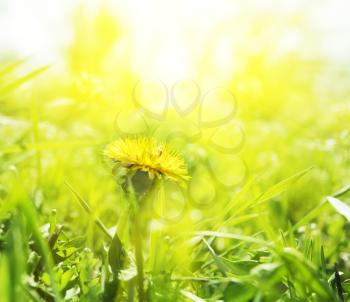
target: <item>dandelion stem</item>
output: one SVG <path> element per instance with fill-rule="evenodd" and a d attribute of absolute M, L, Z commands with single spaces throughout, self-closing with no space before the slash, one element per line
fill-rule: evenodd
<path fill-rule="evenodd" d="M 143 262 L 142 239 L 141 234 L 139 208 L 134 188 L 130 178 L 128 179 L 129 187 L 129 199 L 131 203 L 131 216 L 132 226 L 130 230 L 132 240 L 134 245 L 137 270 L 137 277 L 138 289 L 139 301 L 141 302 L 145 300 L 144 293 L 144 285 Z"/>
<path fill-rule="evenodd" d="M 138 292 L 139 296 L 139 301 L 141 302 L 145 300 L 144 293 L 144 287 L 143 289 L 144 284 L 143 263 L 142 242 L 142 236 L 140 236 L 140 231 L 139 222 L 136 215 L 134 222 L 134 228 L 132 236 L 134 242 L 135 250 L 135 254 L 137 269 Z"/>

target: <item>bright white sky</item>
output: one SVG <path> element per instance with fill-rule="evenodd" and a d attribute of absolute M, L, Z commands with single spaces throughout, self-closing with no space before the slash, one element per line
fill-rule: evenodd
<path fill-rule="evenodd" d="M 236 16 L 248 15 L 250 11 L 271 12 L 275 14 L 284 14 L 295 11 L 306 12 L 310 24 L 310 28 L 326 36 L 320 51 L 337 60 L 347 60 L 350 52 L 350 19 L 348 15 L 350 10 L 350 0 L 286 0 L 282 1 L 274 0 L 247 0 L 243 1 L 221 0 L 179 0 L 175 1 L 157 0 L 129 0 L 127 1 L 104 1 L 112 6 L 126 30 L 130 33 L 128 42 L 132 50 L 133 61 L 140 74 L 152 70 L 157 75 L 172 77 L 191 77 L 194 68 L 192 62 L 196 59 L 196 55 L 208 41 L 208 37 L 214 28 L 219 32 L 228 22 L 232 23 Z M 71 40 L 70 30 L 71 26 L 70 19 L 73 8 L 80 2 L 69 0 L 0 0 L 0 54 L 14 52 L 24 57 L 30 56 L 40 63 L 45 63 L 59 62 L 61 48 Z M 232 65 L 231 50 L 232 45 L 225 39 L 218 38 L 216 52 L 218 72 L 228 70 L 228 66 Z M 82 1 L 93 10 L 101 1 L 90 1 Z M 292 39 L 288 43 L 298 43 L 297 39 Z"/>

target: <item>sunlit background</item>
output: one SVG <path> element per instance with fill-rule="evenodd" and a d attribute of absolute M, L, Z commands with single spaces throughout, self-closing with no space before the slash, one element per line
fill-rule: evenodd
<path fill-rule="evenodd" d="M 341 62 L 347 61 L 350 48 L 350 42 L 346 37 L 350 27 L 350 22 L 346 16 L 350 5 L 345 1 L 243 1 L 138 1 L 40 1 L 2 0 L 0 6 L 1 25 L 0 42 L 1 52 L 25 57 L 29 56 L 41 63 L 57 64 L 63 61 L 63 51 L 76 37 L 72 29 L 73 17 L 80 14 L 90 21 L 103 11 L 117 22 L 115 36 L 118 41 L 117 45 L 111 45 L 110 55 L 128 57 L 132 68 L 137 74 L 160 77 L 167 81 L 185 77 L 196 77 L 204 62 L 212 76 L 220 81 L 232 75 L 242 63 L 242 58 L 235 55 L 244 44 L 246 53 L 259 52 L 268 46 L 276 57 L 295 51 L 300 51 L 305 57 L 325 56 L 333 60 Z M 90 36 L 92 44 L 98 43 Z M 92 45 L 97 48 L 103 45 Z M 87 26 L 86 33 L 90 30 Z"/>

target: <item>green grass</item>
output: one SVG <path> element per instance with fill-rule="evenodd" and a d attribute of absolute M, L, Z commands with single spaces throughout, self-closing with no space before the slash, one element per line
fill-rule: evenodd
<path fill-rule="evenodd" d="M 273 85 L 269 74 L 262 82 L 262 92 L 273 97 L 273 101 L 260 104 L 253 103 L 257 93 L 238 93 L 238 110 L 236 118 L 244 127 L 245 143 L 238 153 L 249 172 L 241 182 L 242 170 L 240 164 L 208 143 L 217 129 L 200 128 L 200 139 L 190 135 L 189 121 L 196 121 L 197 108 L 183 119 L 173 107 L 163 121 L 144 116 L 147 127 L 144 134 L 166 141 L 185 158 L 192 178 L 187 188 L 165 183 L 162 191 L 140 202 L 136 197 L 124 193 L 110 165 L 102 156 L 103 147 L 120 134 L 115 127 L 116 113 L 135 108 L 130 96 L 133 78 L 129 73 L 115 86 L 122 87 L 115 102 L 116 91 L 109 73 L 93 70 L 88 71 L 102 78 L 107 89 L 103 93 L 97 92 L 93 80 L 82 87 L 80 75 L 84 66 L 73 66 L 68 74 L 57 74 L 46 67 L 29 69 L 25 60 L 5 63 L 0 72 L 0 301 L 255 301 L 348 301 L 350 292 L 349 197 L 349 156 L 350 138 L 348 124 L 350 109 L 340 101 L 330 103 L 317 98 L 314 88 L 316 81 L 314 72 L 299 80 L 294 69 L 286 77 L 286 85 Z M 127 129 L 139 129 L 140 120 L 127 119 Z M 275 66 L 274 74 L 282 73 L 290 57 Z M 302 68 L 305 62 L 297 56 L 292 63 Z M 254 76 L 251 70 L 241 77 L 246 80 Z M 168 136 L 175 127 L 181 136 Z M 235 92 L 235 78 L 228 86 Z M 257 71 L 264 72 L 257 59 Z M 303 101 L 293 102 L 301 96 Z"/>

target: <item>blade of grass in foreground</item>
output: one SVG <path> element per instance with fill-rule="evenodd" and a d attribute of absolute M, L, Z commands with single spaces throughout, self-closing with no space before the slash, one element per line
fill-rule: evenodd
<path fill-rule="evenodd" d="M 26 225 L 24 227 L 30 235 L 37 248 L 39 254 L 42 258 L 44 266 L 48 275 L 54 301 L 63 301 L 61 295 L 54 269 L 54 263 L 48 242 L 43 237 L 38 222 L 39 221 L 38 214 L 31 197 L 24 185 L 20 175 L 17 170 L 14 174 L 14 182 L 16 190 L 14 193 L 13 198 L 10 198 L 7 204 L 9 206 L 8 210 L 15 215 L 20 215 L 22 223 Z M 19 221 L 11 227 L 17 228 L 21 225 Z M 11 262 L 8 264 L 13 267 L 20 264 Z M 16 240 L 16 244 L 19 245 L 18 240 Z M 15 240 L 18 235 L 14 237 Z M 10 285 L 14 286 L 15 284 Z"/>
<path fill-rule="evenodd" d="M 14 90 L 26 82 L 30 80 L 40 74 L 46 71 L 49 67 L 48 65 L 37 69 L 17 79 L 11 83 L 1 88 L 0 89 L 0 95 L 4 95 Z"/>
<path fill-rule="evenodd" d="M 274 245 L 273 243 L 263 240 L 249 236 L 234 234 L 222 232 L 208 231 L 197 231 L 193 233 L 193 234 L 197 236 L 207 236 L 223 238 L 249 242 L 252 243 L 260 244 L 266 246 L 273 247 Z"/>
<path fill-rule="evenodd" d="M 328 285 L 326 281 L 322 280 L 320 273 L 315 265 L 305 258 L 300 252 L 293 248 L 283 248 L 277 253 L 283 262 L 293 278 L 297 280 L 302 284 L 306 285 L 316 293 L 321 300 L 318 301 L 336 301 L 333 293 L 331 289 Z"/>
<path fill-rule="evenodd" d="M 283 180 L 272 186 L 256 198 L 246 200 L 247 198 L 246 196 L 255 183 L 255 179 L 251 179 L 242 189 L 242 190 L 237 193 L 229 203 L 224 210 L 222 216 L 224 217 L 229 214 L 231 210 L 235 209 L 234 213 L 236 215 L 249 208 L 255 206 L 259 205 L 279 195 L 284 192 L 293 184 L 303 176 L 309 172 L 313 167 L 308 168 L 303 170 Z M 222 225 L 218 224 L 217 226 Z"/>
<path fill-rule="evenodd" d="M 40 249 L 48 274 L 49 274 L 52 287 L 56 302 L 57 301 L 63 301 L 61 297 L 59 287 L 56 281 L 54 270 L 54 265 L 50 251 L 47 243 L 43 239 L 38 225 L 37 224 L 38 219 L 37 218 L 36 212 L 32 205 L 28 200 L 23 200 L 19 205 L 21 213 L 25 216 L 31 231 L 34 239 Z"/>
<path fill-rule="evenodd" d="M 349 184 L 345 186 L 335 193 L 334 192 L 333 197 L 338 198 L 344 195 L 350 191 L 350 184 Z"/>
<path fill-rule="evenodd" d="M 269 189 L 259 196 L 255 202 L 255 204 L 259 204 L 269 200 L 285 191 L 293 184 L 299 179 L 313 169 L 313 167 L 309 167 L 309 168 L 303 170 L 285 179 L 269 188 Z"/>
<path fill-rule="evenodd" d="M 341 214 L 346 217 L 349 221 L 350 215 L 350 207 L 342 202 L 338 199 L 336 197 L 342 196 L 350 190 L 350 184 L 342 189 L 331 196 L 326 197 L 326 199 L 322 200 L 318 206 L 317 206 L 309 212 L 307 214 L 285 233 L 286 234 L 289 232 L 293 232 L 300 227 L 306 224 L 317 216 L 321 211 L 325 205 L 325 204 L 329 203 Z"/>
<path fill-rule="evenodd" d="M 106 227 L 100 219 L 94 215 L 92 210 L 89 205 L 74 188 L 66 181 L 65 180 L 65 184 L 76 197 L 79 203 L 86 211 L 89 215 L 91 215 L 96 224 L 107 237 L 112 240 L 113 238 L 113 236 L 111 235 Z"/>
<path fill-rule="evenodd" d="M 336 211 L 342 215 L 349 221 L 350 221 L 350 207 L 346 204 L 338 199 L 330 196 L 328 196 L 327 199 L 328 202 L 333 206 Z"/>
<path fill-rule="evenodd" d="M 0 78 L 4 76 L 9 73 L 10 73 L 16 69 L 20 66 L 24 64 L 27 60 L 28 59 L 22 59 L 20 60 L 19 60 L 9 64 L 0 70 Z"/>
<path fill-rule="evenodd" d="M 76 197 L 79 203 L 84 209 L 93 219 L 96 224 L 107 237 L 111 240 L 110 245 L 108 252 L 108 263 L 111 268 L 114 277 L 112 281 L 105 284 L 106 289 L 107 288 L 103 294 L 103 298 L 102 301 L 113 301 L 118 294 L 119 286 L 119 273 L 123 266 L 125 259 L 126 252 L 125 251 L 117 231 L 115 231 L 114 236 L 111 235 L 106 227 L 100 219 L 94 215 L 92 210 L 89 205 L 73 187 L 66 181 L 64 182 L 70 190 Z"/>

